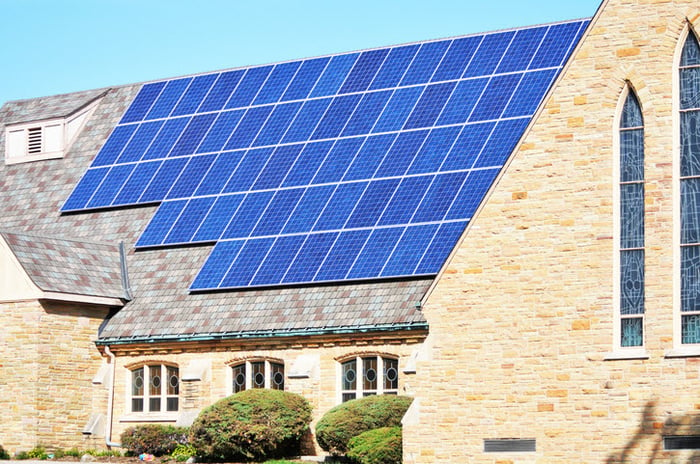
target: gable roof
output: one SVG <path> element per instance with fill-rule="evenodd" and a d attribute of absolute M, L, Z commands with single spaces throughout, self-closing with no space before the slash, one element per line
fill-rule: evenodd
<path fill-rule="evenodd" d="M 110 89 L 64 159 L 0 166 L 0 217 L 5 228 L 82 241 L 126 242 L 132 300 L 106 323 L 98 341 L 103 344 L 391 330 L 427 330 L 419 305 L 439 269 L 543 99 L 588 22 L 583 20 L 563 23 L 221 72 Z M 311 228 L 323 215 L 309 216 L 303 232 L 225 236 L 226 225 L 251 229 L 266 215 L 274 225 L 294 212 L 307 213 L 310 207 L 264 209 L 270 200 L 296 190 L 296 201 L 312 190 L 332 186 L 319 201 L 331 213 L 342 210 L 346 220 L 369 185 L 391 185 L 391 191 L 357 207 L 365 213 L 359 227 Z M 360 260 L 373 268 L 393 267 L 392 260 L 413 265 L 412 272 L 363 274 L 333 279 L 264 282 L 260 288 L 252 283 L 258 268 L 286 271 L 299 255 L 305 265 L 293 271 L 318 276 L 324 262 L 347 269 Z M 198 242 L 192 235 L 217 203 L 238 195 L 241 203 L 267 194 L 265 202 L 252 202 L 245 215 L 236 210 L 221 209 L 220 235 Z M 440 211 L 438 216 L 414 223 L 409 220 L 419 204 L 400 185 L 423 179 L 422 191 L 412 191 L 415 198 L 432 197 L 422 207 L 425 212 Z M 306 105 L 323 105 L 312 119 L 297 116 L 268 130 L 268 119 L 293 104 L 300 115 Z M 376 145 L 365 159 L 365 177 L 344 179 L 365 144 L 385 136 L 390 143 Z M 363 106 L 363 102 L 383 94 L 383 104 L 410 93 L 412 102 L 404 112 Z M 229 191 L 217 190 L 198 196 L 196 188 L 224 187 L 234 175 L 242 183 L 258 179 L 267 185 Z M 375 133 L 366 121 L 361 131 L 344 135 L 343 130 L 368 113 L 374 114 L 371 126 L 388 113 L 385 129 Z M 270 168 L 294 165 L 298 159 L 305 159 L 294 171 L 308 179 L 304 185 L 279 186 L 283 177 L 291 173 Z M 335 189 L 360 187 L 352 205 L 329 202 Z M 393 197 L 403 222 L 384 224 L 376 222 Z M 412 58 L 382 74 L 385 61 L 399 50 Z M 237 174 L 226 159 L 232 154 L 257 166 Z M 308 146 L 329 145 L 320 157 L 300 158 Z M 230 269 L 242 270 L 240 284 L 222 286 Z M 321 60 L 324 67 L 297 82 L 295 75 Z M 431 267 L 424 272 L 414 272 L 434 244 Z M 528 51 L 510 56 L 506 50 L 517 39 Z M 371 88 L 374 76 L 399 74 L 377 88 Z M 283 140 L 292 126 L 306 134 L 301 140 Z M 217 285 L 190 286 L 208 272 Z M 287 255 L 267 252 L 286 239 L 289 246 Z M 384 165 L 390 174 L 376 175 L 366 167 Z M 230 107 L 230 103 L 242 87 L 248 97 Z M 278 134 L 256 147 L 257 139 L 262 132 Z M 336 151 L 332 147 L 356 143 L 357 151 Z M 284 94 L 293 87 L 303 94 L 285 101 Z M 256 76 L 257 86 L 241 87 L 249 75 Z M 273 154 L 296 148 L 293 159 Z M 280 76 L 286 68 L 287 81 L 270 81 L 269 76 Z M 480 56 L 475 73 L 468 72 L 474 56 Z M 270 95 L 276 91 L 275 104 L 254 95 Z M 313 181 L 328 163 L 327 178 Z M 477 165 L 482 153 L 489 153 L 489 163 Z M 393 242 L 375 239 L 388 230 Z M 327 76 L 325 71 L 336 59 L 340 64 Z M 317 82 L 326 82 L 319 94 L 312 94 Z M 160 194 L 143 197 L 153 184 Z M 411 63 L 427 49 L 414 71 Z M 451 205 L 462 213 L 448 218 Z M 207 151 L 200 153 L 197 146 L 208 143 Z M 175 190 L 188 194 L 168 197 Z M 57 96 L 56 105 L 70 97 Z M 264 150 L 264 163 L 255 162 Z M 322 241 L 326 254 L 317 254 Z M 454 167 L 440 170 L 448 160 Z M 361 237 L 360 247 L 350 236 Z M 352 108 L 341 108 L 352 98 Z M 323 116 L 335 108 L 332 119 Z"/>
<path fill-rule="evenodd" d="M 83 242 L 0 231 L 0 235 L 33 283 L 45 293 L 99 297 L 117 300 L 127 300 L 128 296 L 123 286 L 121 261 L 119 246 L 101 243 Z"/>

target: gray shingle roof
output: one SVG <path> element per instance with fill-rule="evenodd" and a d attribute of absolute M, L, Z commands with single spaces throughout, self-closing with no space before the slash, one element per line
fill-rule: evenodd
<path fill-rule="evenodd" d="M 127 299 L 123 288 L 119 246 L 109 244 L 74 241 L 7 232 L 0 232 L 0 234 L 32 281 L 43 291 L 81 295 Z"/>
<path fill-rule="evenodd" d="M 68 116 L 103 95 L 108 90 L 104 89 L 91 90 L 33 99 L 12 101 L 5 103 L 0 109 L 0 120 L 4 124 L 10 124 L 34 121 Z"/>
<path fill-rule="evenodd" d="M 127 259 L 133 299 L 104 325 L 101 342 L 192 336 L 196 334 L 216 334 L 236 337 L 248 334 L 290 331 L 326 331 L 351 329 L 425 327 L 425 319 L 416 306 L 427 290 L 433 279 L 406 280 L 215 293 L 190 294 L 187 289 L 212 247 L 172 248 L 136 252 L 132 247 L 154 214 L 155 206 L 61 215 L 59 209 L 139 90 L 140 84 L 109 90 L 64 158 L 10 165 L 0 162 L 0 229 L 65 240 L 113 243 L 126 242 Z M 22 119 L 32 118 L 33 101 L 9 102 L 0 113 L 0 125 L 14 119 L 5 110 L 20 102 L 23 107 Z M 41 98 L 41 108 L 60 107 L 65 101 L 74 101 L 70 95 Z M 0 133 L 0 160 L 4 159 L 4 133 Z M 73 94 L 78 101 L 89 93 Z M 36 116 L 46 117 L 48 112 L 41 109 Z"/>

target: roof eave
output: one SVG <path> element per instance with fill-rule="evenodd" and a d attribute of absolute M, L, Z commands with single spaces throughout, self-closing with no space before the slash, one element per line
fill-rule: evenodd
<path fill-rule="evenodd" d="M 107 346 L 166 343 L 195 342 L 208 342 L 232 340 L 277 339 L 282 338 L 327 336 L 337 335 L 360 334 L 409 331 L 414 332 L 428 331 L 428 326 L 427 322 L 408 322 L 406 323 L 384 324 L 357 326 L 300 329 L 280 330 L 270 330 L 197 334 L 163 335 L 153 335 L 113 338 L 104 338 L 96 340 L 96 346 Z"/>

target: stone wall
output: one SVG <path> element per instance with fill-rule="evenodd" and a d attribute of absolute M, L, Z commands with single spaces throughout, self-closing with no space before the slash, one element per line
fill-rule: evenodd
<path fill-rule="evenodd" d="M 116 355 L 116 369 L 112 441 L 119 442 L 121 433 L 128 427 L 145 423 L 173 424 L 194 418 L 201 409 L 223 398 L 232 394 L 232 371 L 230 366 L 244 360 L 274 359 L 283 362 L 285 366 L 285 390 L 302 395 L 312 404 L 315 421 L 332 407 L 340 403 L 340 375 L 339 362 L 353 356 L 372 355 L 382 355 L 399 358 L 399 394 L 412 394 L 412 375 L 404 372 L 425 334 L 374 340 L 354 340 L 349 335 L 340 340 L 315 341 L 310 339 L 285 340 L 282 336 L 276 341 L 270 339 L 245 343 L 228 344 L 224 342 L 215 344 L 200 344 L 144 349 L 132 349 L 116 346 L 111 348 Z M 180 410 L 177 414 L 137 413 L 130 412 L 130 401 L 131 369 L 145 363 L 161 363 L 178 365 L 181 377 L 192 366 L 208 366 L 199 372 L 204 374 L 200 380 L 182 380 L 180 392 Z M 300 358 L 308 361 L 299 363 Z M 297 371 L 298 366 L 302 367 L 301 372 Z"/>
<path fill-rule="evenodd" d="M 678 152 L 678 126 L 673 94 L 676 58 L 688 20 L 700 31 L 700 6 L 697 1 L 611 0 L 603 6 L 568 69 L 455 252 L 423 306 L 431 331 L 418 363 L 416 401 L 404 429 L 404 463 L 523 463 L 692 462 L 691 452 L 663 451 L 663 435 L 700 434 L 699 358 L 688 356 L 674 357 L 674 309 L 679 291 L 674 265 L 674 204 L 673 161 Z M 614 179 L 616 116 L 627 80 L 638 93 L 645 119 L 646 221 L 646 354 L 632 359 L 613 359 L 615 306 Z M 536 439 L 535 453 L 485 453 L 484 439 Z"/>
<path fill-rule="evenodd" d="M 0 409 L 6 414 L 0 422 L 0 444 L 11 453 L 29 450 L 38 445 L 66 449 L 72 447 L 86 448 L 94 446 L 86 443 L 82 431 L 95 407 L 106 409 L 106 403 L 98 405 L 93 404 L 94 387 L 91 382 L 102 361 L 99 351 L 95 348 L 94 343 L 99 326 L 107 314 L 106 310 L 92 307 L 30 301 L 18 303 L 4 303 L 0 304 L 0 402 Z"/>

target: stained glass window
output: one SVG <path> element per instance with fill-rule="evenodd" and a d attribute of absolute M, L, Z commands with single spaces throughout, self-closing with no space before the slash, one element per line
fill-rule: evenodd
<path fill-rule="evenodd" d="M 343 402 L 358 398 L 374 395 L 389 394 L 397 395 L 398 391 L 398 360 L 380 356 L 365 356 L 349 359 L 341 364 L 341 380 L 342 390 L 341 397 Z"/>
<path fill-rule="evenodd" d="M 681 194 L 681 339 L 683 344 L 693 344 L 700 343 L 700 46 L 697 38 L 691 31 L 684 44 L 679 68 L 680 96 L 680 130 L 681 152 L 680 156 Z"/>
<path fill-rule="evenodd" d="M 266 388 L 280 390 L 284 390 L 284 364 L 265 360 L 257 360 L 253 361 L 244 362 L 232 366 L 232 391 L 234 394 L 247 389 Z"/>
<path fill-rule="evenodd" d="M 158 365 L 146 365 L 131 371 L 131 408 L 132 412 L 160 412 L 164 410 L 171 412 L 178 411 L 179 405 L 179 370 L 176 366 Z"/>
<path fill-rule="evenodd" d="M 635 347 L 643 345 L 644 288 L 644 132 L 641 108 L 635 94 L 630 90 L 624 103 L 620 125 L 620 158 L 619 162 L 620 222 L 620 260 L 620 347 Z"/>

